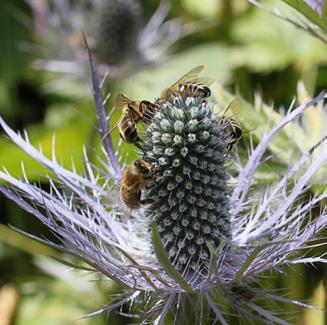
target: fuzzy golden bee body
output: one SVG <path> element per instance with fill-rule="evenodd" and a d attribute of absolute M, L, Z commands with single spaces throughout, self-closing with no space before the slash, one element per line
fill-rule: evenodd
<path fill-rule="evenodd" d="M 148 203 L 147 200 L 141 200 L 141 190 L 147 188 L 153 184 L 153 174 L 152 169 L 150 164 L 143 160 L 137 160 L 129 166 L 128 166 L 124 173 L 120 183 L 120 190 L 119 188 L 120 195 L 124 203 L 131 209 L 136 209 L 140 208 L 141 204 L 145 204 Z"/>
<path fill-rule="evenodd" d="M 236 143 L 242 138 L 242 129 L 239 123 L 239 122 L 232 118 L 227 117 L 223 117 L 221 122 L 220 120 L 220 122 L 224 133 L 224 138 L 226 142 L 227 146 L 227 153 L 231 150 Z"/>
<path fill-rule="evenodd" d="M 243 131 L 241 126 L 239 122 L 234 118 L 229 115 L 228 114 L 229 109 L 233 106 L 234 108 L 234 112 L 238 107 L 238 103 L 237 99 L 235 99 L 226 107 L 223 113 L 218 116 L 217 120 L 217 124 L 220 126 L 222 130 L 224 135 L 224 139 L 226 143 L 227 154 L 231 151 L 233 147 L 242 137 Z"/>
<path fill-rule="evenodd" d="M 137 126 L 138 122 L 143 122 L 149 124 L 155 112 L 159 109 L 159 105 L 150 102 L 145 100 L 140 101 L 136 101 L 132 100 L 121 94 L 116 97 L 116 106 L 122 108 L 122 113 L 121 117 L 115 125 L 110 130 L 106 135 L 110 134 L 117 126 L 120 133 L 121 138 L 126 142 L 134 145 L 140 148 L 141 146 L 141 140 Z"/>
<path fill-rule="evenodd" d="M 169 101 L 173 95 L 179 95 L 189 97 L 202 97 L 206 98 L 211 95 L 211 91 L 209 87 L 216 79 L 210 78 L 198 77 L 199 73 L 203 70 L 204 66 L 201 65 L 194 68 L 190 71 L 184 75 L 173 84 L 169 87 L 163 90 L 161 96 L 158 100 L 159 103 L 163 103 Z"/>
<path fill-rule="evenodd" d="M 140 136 L 137 124 L 141 122 L 146 124 L 150 124 L 153 117 L 157 111 L 159 111 L 162 104 L 170 100 L 173 95 L 177 95 L 185 97 L 199 97 L 208 98 L 211 94 L 209 86 L 214 82 L 214 78 L 208 78 L 198 77 L 199 73 L 203 70 L 203 66 L 201 65 L 191 70 L 179 79 L 172 85 L 164 89 L 161 94 L 161 97 L 153 103 L 145 100 L 137 101 L 132 100 L 121 94 L 117 96 L 115 101 L 116 107 L 120 107 L 122 109 L 122 113 L 121 117 L 118 121 L 109 131 L 104 137 L 110 134 L 114 129 L 118 127 L 122 139 L 127 143 L 132 144 L 140 148 L 142 147 L 142 140 Z"/>

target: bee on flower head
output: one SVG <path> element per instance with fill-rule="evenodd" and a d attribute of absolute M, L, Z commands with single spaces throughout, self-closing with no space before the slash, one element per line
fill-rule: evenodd
<path fill-rule="evenodd" d="M 231 106 L 236 103 L 237 105 L 237 100 L 233 100 L 224 110 L 222 114 L 219 114 L 217 119 L 217 123 L 221 128 L 223 132 L 226 145 L 227 154 L 231 151 L 233 147 L 242 137 L 243 131 L 241 126 L 239 122 L 234 118 L 228 115 L 227 113 Z"/>
<path fill-rule="evenodd" d="M 141 148 L 141 140 L 137 126 L 138 122 L 142 122 L 149 125 L 153 116 L 158 109 L 159 111 L 159 105 L 145 100 L 140 101 L 136 101 L 132 100 L 121 94 L 116 97 L 116 107 L 122 108 L 122 113 L 120 118 L 116 124 L 107 132 L 104 137 L 105 137 L 112 133 L 113 130 L 118 127 L 120 134 L 121 138 L 127 143 L 133 144 L 139 148 Z"/>
<path fill-rule="evenodd" d="M 211 91 L 209 87 L 216 79 L 204 77 L 198 77 L 199 73 L 203 70 L 204 66 L 203 65 L 199 65 L 184 75 L 174 83 L 170 86 L 166 88 L 162 91 L 161 96 L 157 101 L 162 104 L 170 100 L 173 95 L 179 95 L 187 97 L 200 97 L 207 98 L 211 95 Z"/>
<path fill-rule="evenodd" d="M 150 164 L 143 160 L 136 160 L 135 162 L 128 166 L 124 173 L 120 182 L 120 187 L 119 189 L 120 195 L 124 203 L 131 209 L 136 209 L 140 208 L 141 204 L 151 203 L 147 200 L 141 198 L 141 191 L 149 187 L 153 184 L 153 173 L 152 168 Z"/>
<path fill-rule="evenodd" d="M 224 138 L 226 142 L 226 146 L 227 152 L 228 153 L 232 150 L 233 146 L 242 138 L 242 130 L 241 126 L 238 121 L 232 118 L 226 117 L 222 117 L 219 122 L 223 130 L 224 134 Z"/>
<path fill-rule="evenodd" d="M 121 94 L 116 97 L 116 107 L 122 108 L 122 113 L 121 117 L 118 121 L 107 133 L 104 137 L 108 136 L 114 129 L 118 127 L 122 139 L 127 143 L 129 143 L 141 148 L 142 141 L 136 124 L 142 122 L 146 124 L 150 124 L 153 117 L 157 111 L 159 111 L 162 104 L 170 100 L 172 95 L 179 95 L 187 97 L 201 97 L 206 98 L 210 96 L 211 92 L 209 86 L 214 82 L 214 78 L 201 78 L 197 76 L 203 69 L 202 65 L 196 67 L 183 76 L 172 85 L 163 90 L 160 98 L 154 103 L 145 100 L 139 101 L 132 100 Z"/>

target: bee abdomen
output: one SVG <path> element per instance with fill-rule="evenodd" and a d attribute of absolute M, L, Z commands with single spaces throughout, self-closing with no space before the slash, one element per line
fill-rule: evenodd
<path fill-rule="evenodd" d="M 136 125 L 134 122 L 130 121 L 130 119 L 124 119 L 122 122 L 122 129 L 120 130 L 120 134 L 122 139 L 129 143 L 137 143 L 142 140 L 140 139 Z"/>
<path fill-rule="evenodd" d="M 136 191 L 129 189 L 123 189 L 122 187 L 121 192 L 121 197 L 124 202 L 129 208 L 134 209 L 138 209 L 140 206 L 140 195 L 141 195 L 140 191 Z"/>
<path fill-rule="evenodd" d="M 187 84 L 182 84 L 179 86 L 179 90 L 182 96 L 191 97 L 200 97 L 207 98 L 211 95 L 211 91 L 210 88 L 204 85 L 195 83 L 185 83 Z"/>
<path fill-rule="evenodd" d="M 160 107 L 158 104 L 152 103 L 148 101 L 141 101 L 140 106 L 141 111 L 143 116 L 143 120 L 146 124 L 150 124 L 154 115 L 160 108 Z"/>

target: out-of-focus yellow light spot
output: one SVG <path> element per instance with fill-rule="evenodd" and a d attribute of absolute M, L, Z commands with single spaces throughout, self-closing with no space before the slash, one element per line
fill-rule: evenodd
<path fill-rule="evenodd" d="M 216 16 L 219 11 L 221 5 L 219 1 L 213 0 L 200 0 L 202 1 L 194 0 L 183 0 L 182 3 L 183 7 L 189 12 L 194 15 L 200 17 L 212 18 L 212 17 Z"/>
<path fill-rule="evenodd" d="M 324 323 L 324 315 L 325 311 L 323 310 L 324 306 L 325 296 L 325 290 L 323 281 L 321 281 L 319 285 L 314 292 L 312 297 L 309 302 L 310 304 L 315 306 L 319 308 L 321 308 L 321 310 L 316 309 L 308 308 L 304 310 L 303 323 L 303 325 L 323 325 Z"/>

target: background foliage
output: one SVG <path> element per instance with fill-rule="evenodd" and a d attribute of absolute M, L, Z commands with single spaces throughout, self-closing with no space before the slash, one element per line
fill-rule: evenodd
<path fill-rule="evenodd" d="M 241 100 L 239 116 L 246 129 L 245 138 L 239 145 L 240 153 L 246 146 L 250 132 L 254 139 L 259 138 L 272 110 L 267 106 L 261 106 L 262 102 L 288 106 L 295 95 L 310 97 L 327 88 L 327 44 L 323 41 L 327 31 L 327 5 L 319 12 L 302 1 L 272 1 L 259 3 L 269 6 L 268 10 L 278 8 L 283 16 L 300 23 L 298 27 L 255 6 L 244 0 L 175 0 L 172 5 L 169 18 L 181 17 L 189 23 L 208 18 L 214 22 L 213 26 L 186 37 L 176 44 L 169 59 L 164 63 L 126 77 L 111 85 L 112 96 L 123 93 L 132 98 L 152 99 L 160 94 L 162 88 L 170 84 L 183 74 L 200 63 L 205 65 L 204 74 L 217 78 L 219 84 L 213 87 L 214 99 L 226 106 L 233 98 L 232 93 L 236 93 Z M 49 82 L 55 78 L 67 78 L 67 76 L 55 76 L 50 73 L 33 69 L 32 63 L 38 56 L 37 52 L 28 50 L 35 41 L 32 25 L 32 12 L 24 0 L 3 0 L 0 5 L 0 39 L 2 49 L 0 53 L 0 112 L 14 129 L 27 129 L 32 143 L 40 143 L 47 154 L 51 153 L 51 140 L 55 132 L 57 155 L 67 167 L 71 167 L 71 156 L 75 157 L 74 161 L 77 169 L 83 168 L 78 158 L 82 152 L 82 147 L 85 143 L 89 151 L 98 146 L 99 141 L 87 119 L 94 120 L 93 104 L 88 79 L 71 81 L 68 88 L 63 91 L 50 91 Z M 52 236 L 40 223 L 3 198 L 0 198 L 0 306 L 8 306 L 11 300 L 17 307 L 12 314 L 15 325 L 28 324 L 73 324 L 77 318 L 94 310 L 103 303 L 107 303 L 110 295 L 116 292 L 117 286 L 111 282 L 99 283 L 44 256 L 63 257 L 60 253 L 33 241 L 8 228 L 8 224 L 33 234 Z M 303 300 L 324 307 L 327 271 L 318 266 L 297 267 L 268 281 L 267 286 L 273 288 L 286 287 L 290 297 Z M 271 182 L 284 172 L 288 161 L 302 149 L 293 138 L 303 138 L 302 129 L 295 128 L 291 136 L 282 133 L 271 151 L 276 156 L 267 171 L 262 169 L 260 179 L 263 183 Z M 12 174 L 22 176 L 21 161 L 24 161 L 28 179 L 47 185 L 47 180 L 42 177 L 42 167 L 27 157 L 2 136 L 0 140 L 0 165 L 6 166 Z M 323 312 L 309 310 L 300 313 L 285 306 L 288 314 L 296 324 L 323 324 Z M 105 315 L 77 322 L 83 324 L 125 324 L 127 320 L 112 312 L 109 323 Z M 157 0 L 141 0 L 144 20 L 149 19 L 158 5 Z M 127 145 L 125 149 L 129 154 L 128 159 L 132 160 L 136 154 L 133 148 Z M 313 134 L 321 118 L 315 118 L 309 134 Z M 307 25 L 315 32 L 300 30 Z M 237 324 L 239 320 L 235 319 L 230 322 Z M 280 114 L 275 110 L 277 121 Z"/>

